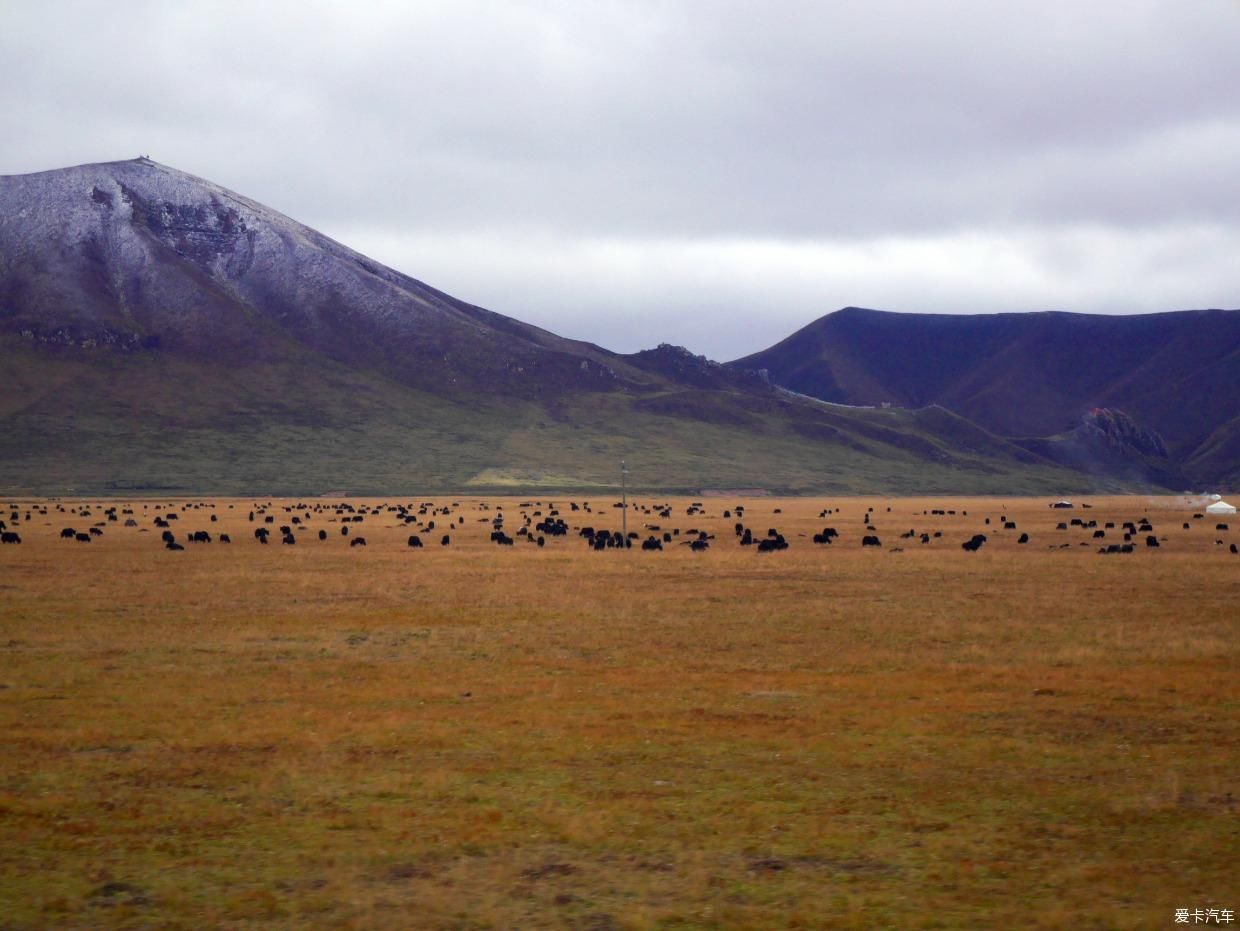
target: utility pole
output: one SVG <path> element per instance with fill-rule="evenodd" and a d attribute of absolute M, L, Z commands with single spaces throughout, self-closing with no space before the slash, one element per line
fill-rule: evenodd
<path fill-rule="evenodd" d="M 624 459 L 621 463 L 622 493 L 622 532 L 624 540 L 624 546 L 627 550 L 629 544 L 627 530 L 627 486 L 626 477 L 628 472 Z"/>

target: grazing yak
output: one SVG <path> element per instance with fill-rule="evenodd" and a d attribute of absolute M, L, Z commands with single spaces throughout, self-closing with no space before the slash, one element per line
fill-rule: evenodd
<path fill-rule="evenodd" d="M 350 547 L 365 546 L 367 545 L 366 538 L 358 536 L 360 537 L 354 537 L 350 542 Z"/>
<path fill-rule="evenodd" d="M 553 518 L 537 523 L 534 528 L 536 532 L 548 536 L 563 536 L 567 535 L 569 528 L 562 518 Z"/>
<path fill-rule="evenodd" d="M 975 534 L 971 539 L 962 543 L 962 549 L 971 552 L 977 552 L 987 541 L 987 537 L 983 534 Z"/>
<path fill-rule="evenodd" d="M 880 538 L 875 535 L 865 535 L 862 540 L 862 547 L 880 547 L 882 546 Z"/>
<path fill-rule="evenodd" d="M 769 537 L 760 541 L 757 546 L 757 552 L 769 552 L 787 549 L 788 544 L 783 536 L 777 533 L 774 537 Z"/>
<path fill-rule="evenodd" d="M 407 542 L 407 546 L 411 548 L 422 548 L 423 546 L 422 542 L 419 536 L 415 535 L 409 535 Z"/>

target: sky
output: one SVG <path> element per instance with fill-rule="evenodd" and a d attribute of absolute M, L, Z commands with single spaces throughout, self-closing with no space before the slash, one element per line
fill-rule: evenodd
<path fill-rule="evenodd" d="M 824 314 L 848 305 L 921 313 L 1027 312 L 1131 313 L 1240 305 L 1240 0 L 912 0 L 512 2 L 277 2 L 0 0 L 0 175 L 144 155 L 233 189 L 459 298 L 566 335 L 627 352 L 668 341 L 723 361 L 764 348 Z"/>

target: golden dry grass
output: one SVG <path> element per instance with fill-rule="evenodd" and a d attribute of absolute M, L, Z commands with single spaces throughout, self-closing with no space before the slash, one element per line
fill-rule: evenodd
<path fill-rule="evenodd" d="M 746 526 L 780 528 L 792 547 L 769 555 L 736 546 L 726 498 L 706 499 L 707 516 L 689 518 L 680 499 L 670 520 L 634 512 L 630 521 L 716 533 L 708 553 L 589 551 L 577 535 L 501 549 L 486 541 L 498 505 L 518 528 L 519 499 L 438 498 L 467 519 L 448 549 L 437 545 L 446 517 L 415 552 L 391 513 L 352 526 L 370 545 L 349 549 L 329 513 L 313 515 L 295 547 L 256 544 L 244 500 L 181 512 L 173 532 L 229 531 L 234 541 L 165 552 L 152 525 L 155 501 L 130 502 L 144 533 L 112 523 L 91 545 L 59 540 L 59 529 L 103 520 L 98 505 L 86 520 L 50 510 L 17 524 L 25 543 L 0 548 L 0 928 L 397 928 L 1166 927 L 1177 907 L 1240 907 L 1237 759 L 1240 560 L 1214 541 L 1240 538 L 1145 498 L 1097 499 L 1092 511 L 1050 512 L 1046 500 L 747 500 Z M 1120 522 L 1147 514 L 1166 543 L 1159 550 L 1100 557 L 1088 533 L 1053 529 L 1071 517 Z M 557 500 L 570 525 L 620 528 L 619 510 L 573 514 Z M 860 548 L 866 506 L 873 504 L 882 551 Z M 842 534 L 832 547 L 813 546 L 807 536 L 829 525 Z M 963 553 L 958 543 L 981 530 L 992 539 L 978 554 Z M 897 537 L 909 528 L 945 533 L 929 545 Z M 984 525 L 1005 512 L 1018 530 Z M 930 507 L 969 512 L 930 518 Z"/>

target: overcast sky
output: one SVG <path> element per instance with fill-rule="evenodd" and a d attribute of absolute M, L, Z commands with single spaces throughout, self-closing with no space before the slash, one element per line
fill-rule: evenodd
<path fill-rule="evenodd" d="M 668 341 L 723 360 L 763 348 L 823 314 L 848 304 L 912 312 L 1072 311 L 1118 313 L 1240 305 L 1240 0 L 817 0 L 813 2 L 306 2 L 81 2 L 0 0 L 0 175 L 143 154 L 241 192 L 431 285 L 504 314 L 625 352 Z"/>

